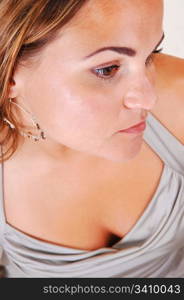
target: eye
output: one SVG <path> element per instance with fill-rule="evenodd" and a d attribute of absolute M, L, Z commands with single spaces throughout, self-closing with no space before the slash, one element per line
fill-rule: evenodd
<path fill-rule="evenodd" d="M 157 49 L 152 52 L 151 55 L 149 55 L 147 59 L 145 64 L 147 65 L 145 66 L 149 66 L 153 61 L 154 55 L 162 52 L 163 48 L 159 48 L 161 49 Z"/>
<path fill-rule="evenodd" d="M 104 79 L 108 79 L 113 77 L 113 75 L 114 77 L 120 67 L 119 65 L 113 64 L 115 65 L 106 66 L 108 67 L 95 68 L 93 71 L 93 72 L 96 76 Z"/>

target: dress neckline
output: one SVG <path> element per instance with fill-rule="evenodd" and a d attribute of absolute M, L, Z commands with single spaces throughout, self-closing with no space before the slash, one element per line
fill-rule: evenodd
<path fill-rule="evenodd" d="M 62 245 L 55 244 L 50 242 L 44 241 L 38 238 L 32 236 L 23 232 L 7 222 L 5 209 L 4 194 L 4 163 L 2 162 L 1 166 L 2 188 L 2 195 L 0 195 L 0 199 L 2 199 L 2 207 L 1 209 L 4 221 L 4 225 L 5 227 L 4 231 L 6 232 L 6 226 L 9 232 L 9 230 L 10 230 L 17 234 L 21 237 L 21 236 L 28 240 L 33 242 L 39 245 L 50 247 L 53 247 L 59 249 L 66 249 L 70 251 L 83 252 L 94 252 L 99 251 L 102 249 L 110 249 L 114 250 L 119 247 L 118 246 L 123 244 L 124 242 L 128 240 L 131 235 L 136 231 L 136 229 L 142 221 L 146 218 L 155 202 L 158 195 L 162 187 L 167 169 L 169 168 L 165 163 L 163 166 L 162 172 L 159 183 L 154 193 L 154 194 L 139 218 L 137 220 L 127 234 L 117 242 L 115 242 L 112 246 L 108 247 L 101 247 L 97 249 L 93 250 L 88 250 L 70 247 L 69 247 Z"/>

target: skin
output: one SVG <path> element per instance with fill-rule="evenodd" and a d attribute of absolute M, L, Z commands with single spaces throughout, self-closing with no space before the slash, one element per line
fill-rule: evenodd
<path fill-rule="evenodd" d="M 152 112 L 168 129 L 183 145 L 184 143 L 184 136 L 183 134 L 184 130 L 183 121 L 184 103 L 183 98 L 184 100 L 184 59 L 179 58 L 171 56 L 164 54 L 160 54 L 155 58 L 154 63 L 156 71 L 156 88 L 158 96 L 158 100 L 157 103 L 152 110 Z"/>
<path fill-rule="evenodd" d="M 15 84 L 12 88 L 10 96 L 14 98 L 35 115 L 47 135 L 47 140 L 35 147 L 30 142 L 27 147 L 25 141 L 24 150 L 42 154 L 49 154 L 57 160 L 70 159 L 75 155 L 93 156 L 119 162 L 123 162 L 132 158 L 140 151 L 143 133 L 138 135 L 117 133 L 120 129 L 125 129 L 145 120 L 147 113 L 153 106 L 156 100 L 156 94 L 154 88 L 154 72 L 148 58 L 162 37 L 162 2 L 157 0 L 148 2 L 135 0 L 128 4 L 124 1 L 89 1 L 89 2 L 69 24 L 62 30 L 57 40 L 49 45 L 39 56 L 35 58 L 36 63 L 33 62 L 32 67 L 19 67 L 14 77 Z M 83 59 L 100 48 L 108 46 L 124 46 L 132 48 L 137 52 L 133 57 L 116 53 L 111 51 L 105 51 L 97 54 L 87 59 Z M 96 70 L 100 67 L 108 67 L 114 64 L 118 66 L 118 70 L 109 72 L 109 76 L 100 77 Z M 157 13 L 150 17 L 150 12 L 154 5 Z M 23 123 L 28 124 L 28 117 Z M 107 18 L 111 20 L 106 22 Z"/>
<path fill-rule="evenodd" d="M 127 128 L 141 121 L 150 109 L 168 128 L 175 122 L 172 112 L 177 110 L 177 116 L 182 115 L 182 85 L 181 74 L 171 72 L 170 62 L 182 66 L 180 61 L 157 55 L 152 64 L 147 64 L 148 58 L 162 37 L 162 1 L 145 1 L 141 0 L 123 1 L 100 1 L 94 0 L 89 2 L 71 22 L 62 30 L 58 39 L 46 47 L 35 60 L 35 64 L 21 66 L 16 70 L 10 96 L 14 97 L 35 115 L 46 132 L 48 140 L 37 143 L 25 139 L 14 156 L 5 163 L 5 181 L 6 219 L 13 226 L 34 237 L 54 243 L 71 247 L 90 250 L 109 245 L 115 240 L 126 235 L 138 219 L 152 198 L 160 179 L 164 164 L 143 140 L 143 134 L 135 135 L 117 134 L 118 130 Z M 82 59 L 100 48 L 107 46 L 130 47 L 136 50 L 136 55 L 131 57 L 110 51 L 105 51 L 87 59 Z M 115 63 L 121 66 L 111 79 L 102 79 L 94 74 L 94 70 L 100 66 L 108 66 Z M 172 127 L 177 138 L 182 133 L 183 127 Z M 175 97 L 168 103 L 168 87 Z M 28 120 L 21 117 L 26 125 Z"/>

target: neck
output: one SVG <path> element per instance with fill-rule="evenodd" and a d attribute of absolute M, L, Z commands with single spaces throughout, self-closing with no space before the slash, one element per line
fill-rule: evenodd
<path fill-rule="evenodd" d="M 107 164 L 111 162 L 99 157 L 91 155 L 81 152 L 77 151 L 65 146 L 66 145 L 59 144 L 52 140 L 51 139 L 35 141 L 31 139 L 25 137 L 25 138 L 21 136 L 19 145 L 16 151 L 10 159 L 12 161 L 19 162 L 23 161 L 29 164 L 34 163 L 38 163 L 38 167 L 40 164 L 44 164 L 46 168 L 59 167 L 65 165 L 70 166 L 77 165 L 81 168 L 84 167 L 97 166 Z"/>

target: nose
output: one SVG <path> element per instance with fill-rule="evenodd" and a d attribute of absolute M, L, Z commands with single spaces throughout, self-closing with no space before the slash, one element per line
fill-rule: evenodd
<path fill-rule="evenodd" d="M 124 96 L 124 106 L 130 109 L 140 109 L 151 110 L 155 104 L 157 97 L 154 86 L 153 85 L 147 77 L 145 76 L 144 78 L 140 78 L 138 79 L 130 82 L 130 88 L 129 88 Z"/>

